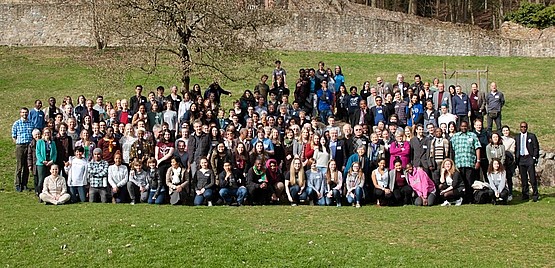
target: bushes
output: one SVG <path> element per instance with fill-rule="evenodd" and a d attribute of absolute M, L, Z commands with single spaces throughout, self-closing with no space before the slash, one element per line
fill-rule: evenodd
<path fill-rule="evenodd" d="M 542 4 L 536 4 L 525 2 L 523 2 L 518 10 L 510 13 L 504 19 L 510 21 L 532 28 L 537 28 L 542 29 L 550 27 L 555 25 L 555 5 L 546 6 Z"/>

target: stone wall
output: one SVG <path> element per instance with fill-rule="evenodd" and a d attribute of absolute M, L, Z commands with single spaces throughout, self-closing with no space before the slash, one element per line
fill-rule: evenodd
<path fill-rule="evenodd" d="M 0 34 L 0 45 L 19 46 L 90 46 L 94 45 L 90 23 L 90 15 L 85 5 L 34 4 L 20 3 L 18 4 L 0 4 L 0 29 L 2 29 L 2 34 Z"/>
<path fill-rule="evenodd" d="M 505 38 L 497 33 L 470 26 L 447 23 L 416 17 L 401 13 L 369 8 L 365 6 L 336 1 L 308 5 L 302 1 L 289 1 L 289 19 L 281 26 L 270 29 L 267 34 L 274 42 L 275 47 L 289 50 L 403 54 L 477 56 L 506 56 L 555 57 L 555 41 L 552 37 L 533 40 Z M 46 2 L 39 4 L 32 1 L 16 0 L 5 0 L 0 3 L 0 45 L 27 46 L 91 46 L 95 44 L 92 33 L 90 9 L 84 4 L 58 4 Z M 117 44 L 118 40 L 114 39 L 111 44 Z"/>

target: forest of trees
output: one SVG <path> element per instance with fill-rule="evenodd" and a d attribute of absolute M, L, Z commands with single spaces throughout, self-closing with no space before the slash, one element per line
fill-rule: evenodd
<path fill-rule="evenodd" d="M 523 2 L 527 2 L 536 4 L 551 5 L 555 4 L 555 0 L 350 0 L 357 3 L 379 8 L 421 16 L 456 23 L 465 23 L 475 25 L 487 29 L 498 29 L 503 22 L 505 17 L 511 12 L 517 10 Z"/>

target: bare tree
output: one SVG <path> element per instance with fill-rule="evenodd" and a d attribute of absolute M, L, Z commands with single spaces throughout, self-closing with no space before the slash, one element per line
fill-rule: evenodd
<path fill-rule="evenodd" d="M 264 38 L 263 31 L 268 27 L 279 27 L 281 12 L 275 9 L 264 9 L 258 1 L 250 0 L 223 1 L 203 0 L 121 0 L 114 6 L 119 15 L 114 24 L 119 27 L 115 30 L 122 36 L 125 45 L 134 46 L 139 46 L 149 51 L 150 58 L 149 65 L 150 70 L 156 69 L 159 58 L 169 53 L 177 64 L 184 90 L 188 91 L 193 71 L 207 70 L 211 74 L 215 73 L 227 79 L 234 80 L 246 74 L 244 70 L 237 70 L 238 66 L 251 62 L 260 65 L 260 57 L 268 46 L 268 39 Z"/>

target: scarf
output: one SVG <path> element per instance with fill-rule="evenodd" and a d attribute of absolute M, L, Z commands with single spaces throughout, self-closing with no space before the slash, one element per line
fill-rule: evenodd
<path fill-rule="evenodd" d="M 108 142 L 109 146 L 108 148 L 110 153 L 113 151 L 114 144 L 114 140 L 116 139 L 112 138 L 113 139 L 104 138 L 104 141 L 107 142 Z"/>

